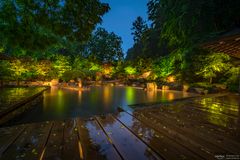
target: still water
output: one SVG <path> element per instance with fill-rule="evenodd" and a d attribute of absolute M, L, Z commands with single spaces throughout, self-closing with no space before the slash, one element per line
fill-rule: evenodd
<path fill-rule="evenodd" d="M 144 91 L 144 90 L 131 87 L 119 87 L 103 86 L 101 87 L 92 87 L 88 90 L 84 91 L 79 91 L 64 89 L 52 88 L 44 92 L 42 99 L 38 103 L 33 106 L 31 110 L 16 118 L 14 121 L 20 123 L 24 123 L 41 121 L 52 120 L 62 120 L 75 117 L 89 117 L 89 116 L 102 114 L 111 113 L 115 112 L 119 106 L 127 110 L 132 110 L 128 105 L 153 102 L 166 101 L 191 96 L 190 94 L 182 92 L 166 91 Z"/>

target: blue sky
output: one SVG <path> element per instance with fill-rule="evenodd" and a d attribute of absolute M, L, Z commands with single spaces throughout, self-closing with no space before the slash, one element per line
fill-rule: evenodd
<path fill-rule="evenodd" d="M 100 26 L 111 32 L 115 33 L 122 38 L 123 42 L 122 47 L 125 54 L 129 48 L 133 45 L 133 38 L 131 34 L 131 30 L 133 21 L 138 17 L 136 16 L 140 16 L 145 20 L 147 20 L 147 4 L 148 0 L 101 0 L 101 2 L 107 3 L 111 6 L 111 10 L 103 16 L 103 21 L 101 25 Z"/>

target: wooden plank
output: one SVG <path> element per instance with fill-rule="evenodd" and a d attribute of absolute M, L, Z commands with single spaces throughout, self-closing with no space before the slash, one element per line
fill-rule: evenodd
<path fill-rule="evenodd" d="M 209 159 L 214 159 L 214 157 L 215 153 L 211 152 L 212 151 L 207 148 L 203 147 L 202 145 L 197 142 L 194 141 L 189 137 L 185 135 L 179 133 L 179 131 L 168 127 L 159 122 L 157 123 L 156 124 L 156 120 L 153 118 L 146 117 L 145 115 L 135 112 L 132 115 L 141 121 L 142 122 L 143 122 L 150 127 L 164 134 L 167 136 L 172 137 L 170 138 L 176 141 L 176 142 L 181 144 L 190 150 L 198 155 L 206 156 L 209 157 L 213 157 L 211 158 L 206 158 Z"/>
<path fill-rule="evenodd" d="M 174 130 L 178 132 L 178 134 L 187 138 L 192 137 L 190 138 L 193 143 L 191 144 L 197 144 L 201 146 L 201 148 L 203 148 L 207 150 L 211 153 L 213 154 L 222 153 L 234 153 L 227 149 L 219 145 L 216 145 L 211 139 L 211 137 L 204 137 L 198 136 L 198 133 L 191 132 L 193 131 L 183 126 L 177 126 L 175 121 L 170 121 L 172 120 L 166 117 L 165 117 L 161 114 L 156 115 L 148 112 L 143 112 L 139 113 L 142 114 L 146 117 L 151 120 L 156 124 L 162 123 L 160 124 L 166 127 L 164 128 L 169 128 L 170 130 Z"/>
<path fill-rule="evenodd" d="M 167 123 L 169 124 L 173 124 L 173 126 L 174 126 L 181 129 L 187 134 L 192 135 L 191 137 L 195 137 L 200 139 L 202 143 L 203 142 L 208 143 L 214 145 L 218 148 L 229 152 L 232 153 L 238 154 L 240 151 L 240 143 L 238 143 L 233 140 L 226 138 L 224 133 L 220 133 L 218 132 L 214 134 L 212 130 L 212 132 L 209 131 L 205 128 L 200 127 L 199 125 L 195 123 L 191 123 L 191 121 L 184 121 L 183 123 L 182 119 L 176 118 L 174 115 L 168 114 L 165 112 L 158 111 L 154 110 L 155 111 L 147 111 L 148 113 L 153 115 L 157 119 L 162 122 L 163 118 L 167 119 Z M 220 135 L 223 134 L 222 136 Z"/>
<path fill-rule="evenodd" d="M 204 112 L 209 112 L 213 114 L 220 115 L 224 115 L 229 117 L 233 119 L 237 119 L 238 118 L 237 113 L 238 115 L 238 111 L 231 110 L 230 108 L 224 107 L 225 106 L 220 104 L 214 103 L 208 104 L 208 105 L 206 104 L 207 107 L 205 107 L 200 103 L 191 102 L 187 103 L 191 105 L 189 105 L 185 106 L 190 108 L 191 107 Z M 215 106 L 220 106 L 220 105 L 222 106 L 218 108 L 220 109 L 216 111 L 217 110 L 211 110 L 211 108 L 208 108 L 213 105 L 215 104 Z"/>
<path fill-rule="evenodd" d="M 188 109 L 184 110 L 179 110 L 175 111 L 173 106 L 169 106 L 167 107 L 161 107 L 152 109 L 148 109 L 149 112 L 157 113 L 158 111 L 166 115 L 164 116 L 172 116 L 168 118 L 174 118 L 177 124 L 178 123 L 183 123 L 180 125 L 189 125 L 190 128 L 198 130 L 198 133 L 205 132 L 212 134 L 214 134 L 214 139 L 215 137 L 216 141 L 225 141 L 225 139 L 229 141 L 235 141 L 232 143 L 237 142 L 235 143 L 240 144 L 240 134 L 238 131 L 237 133 L 237 128 L 240 128 L 240 127 L 234 126 L 234 124 L 233 123 L 231 127 L 232 129 L 220 127 L 210 123 L 205 119 L 211 115 L 207 114 L 203 114 L 192 112 Z M 229 146 L 235 146 L 233 144 Z"/>
<path fill-rule="evenodd" d="M 29 125 L 29 127 L 24 130 L 23 134 L 21 134 L 18 138 L 4 153 L 2 159 L 10 160 L 13 159 L 36 159 L 40 157 L 41 153 L 42 150 L 46 141 L 48 135 L 47 134 L 49 131 L 51 127 L 51 124 L 47 122 L 45 123 L 38 123 Z"/>
<path fill-rule="evenodd" d="M 199 157 L 203 155 L 198 155 L 192 152 L 183 146 L 162 133 L 157 131 L 156 130 L 149 127 L 135 118 L 131 116 L 125 112 L 120 112 L 120 113 L 114 116 L 116 118 L 136 135 L 140 138 L 152 148 L 160 155 L 165 159 L 177 159 L 175 160 L 182 159 L 188 159 L 192 160 L 195 159 L 195 160 L 199 159 L 210 158 L 205 156 L 201 157 Z"/>
<path fill-rule="evenodd" d="M 70 158 L 71 156 L 71 160 L 80 160 L 80 155 L 78 147 L 78 139 L 77 126 L 75 120 L 66 120 L 65 122 L 64 133 L 63 137 L 64 137 L 63 147 L 63 151 L 61 159 L 66 159 L 66 160 Z"/>
<path fill-rule="evenodd" d="M 96 121 L 94 120 L 84 121 L 79 118 L 75 120 L 77 121 L 77 127 L 79 135 L 79 143 L 82 149 L 82 154 L 83 152 L 82 158 L 86 159 L 87 160 L 92 160 L 96 159 L 101 160 L 105 159 L 114 160 L 120 160 L 121 158 L 120 156 L 111 143 L 111 140 L 108 140 L 108 139 L 103 131 Z"/>
<path fill-rule="evenodd" d="M 9 127 L 1 128 L 0 131 L 0 159 L 2 155 L 12 143 L 14 143 L 17 138 L 22 134 L 26 127 L 27 126 L 22 125 L 11 127 Z"/>
<path fill-rule="evenodd" d="M 64 131 L 65 123 L 62 121 L 58 121 L 54 122 L 52 130 L 49 136 L 48 142 L 47 143 L 45 147 L 43 152 L 44 152 L 41 157 L 41 159 L 48 160 L 57 159 L 61 159 L 61 158 L 63 154 L 63 150 L 64 134 L 63 135 Z"/>
<path fill-rule="evenodd" d="M 184 107 L 191 104 L 185 103 L 180 105 L 179 104 L 163 106 L 159 107 L 151 108 L 154 110 L 158 110 L 170 113 L 183 117 L 187 118 L 190 121 L 198 123 L 207 128 L 210 128 L 210 130 L 215 130 L 219 132 L 225 133 L 228 137 L 234 139 L 238 139 L 240 142 L 240 133 L 236 130 L 240 128 L 240 126 L 236 124 L 240 123 L 236 119 L 232 119 L 228 117 L 224 116 L 217 115 L 206 112 L 203 112 L 194 108 L 193 108 Z M 151 110 L 149 107 L 148 110 Z"/>
<path fill-rule="evenodd" d="M 96 117 L 96 119 L 100 125 L 111 139 L 113 144 L 115 145 L 121 155 L 122 155 L 123 159 L 133 160 L 152 159 L 161 159 L 157 154 L 150 149 L 147 145 L 138 138 L 118 121 L 113 118 L 114 117 L 107 115 L 109 116 Z"/>
<path fill-rule="evenodd" d="M 167 109 L 168 112 L 180 113 L 185 114 L 186 117 L 191 117 L 191 119 L 196 120 L 200 119 L 202 122 L 216 129 L 217 130 L 224 131 L 228 133 L 230 133 L 234 136 L 238 135 L 240 134 L 236 132 L 236 129 L 240 127 L 238 122 L 237 119 L 232 119 L 231 117 L 216 115 L 217 114 L 212 114 L 209 112 L 198 110 L 197 110 L 193 107 L 191 108 L 186 106 L 188 106 L 192 104 L 184 103 L 175 103 L 177 104 L 163 105 L 157 105 L 153 107 L 148 107 L 148 109 L 154 109 L 159 108 L 160 110 L 163 109 Z"/>

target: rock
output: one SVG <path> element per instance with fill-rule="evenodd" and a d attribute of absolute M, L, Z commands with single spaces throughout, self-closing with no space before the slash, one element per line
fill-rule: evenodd
<path fill-rule="evenodd" d="M 208 90 L 204 90 L 203 93 L 203 94 L 207 95 L 205 94 L 208 94 Z"/>
<path fill-rule="evenodd" d="M 205 93 L 204 92 L 204 89 L 202 88 L 195 88 L 196 93 L 201 94 Z"/>
<path fill-rule="evenodd" d="M 51 81 L 51 86 L 57 86 L 59 84 L 59 80 L 58 79 L 54 79 L 52 80 Z"/>
<path fill-rule="evenodd" d="M 146 89 L 149 91 L 157 90 L 157 85 L 154 81 L 153 83 L 147 83 L 147 85 Z"/>
<path fill-rule="evenodd" d="M 163 85 L 162 88 L 162 90 L 169 90 L 169 86 L 165 85 Z"/>
<path fill-rule="evenodd" d="M 214 84 L 215 87 L 221 89 L 222 90 L 226 90 L 227 86 L 223 84 Z"/>
<path fill-rule="evenodd" d="M 189 90 L 190 86 L 185 84 L 184 84 L 182 88 L 183 91 L 186 92 Z"/>
<path fill-rule="evenodd" d="M 75 82 L 75 80 L 71 80 L 68 82 L 73 83 Z"/>

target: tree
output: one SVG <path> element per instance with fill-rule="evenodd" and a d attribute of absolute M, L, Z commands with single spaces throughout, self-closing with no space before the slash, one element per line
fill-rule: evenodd
<path fill-rule="evenodd" d="M 25 79 L 26 76 L 25 75 L 29 70 L 26 65 L 25 63 L 20 60 L 16 59 L 17 60 L 14 60 L 10 62 L 11 78 L 12 78 L 17 81 L 17 85 L 19 85 L 19 81 Z"/>
<path fill-rule="evenodd" d="M 0 43 L 4 45 L 7 48 L 12 48 L 10 49 L 19 48 L 29 52 L 39 51 L 43 51 L 50 46 L 62 44 L 67 41 L 68 42 L 74 42 L 76 41 L 80 43 L 86 41 L 89 37 L 92 31 L 95 27 L 97 23 L 101 22 L 101 16 L 109 10 L 109 5 L 102 3 L 98 0 L 86 0 L 82 1 L 68 0 L 54 0 L 50 1 L 44 0 L 35 0 L 31 1 L 21 0 L 2 0 L 0 3 Z"/>
<path fill-rule="evenodd" d="M 129 50 L 128 48 L 126 59 L 129 60 L 133 60 L 139 57 L 144 57 L 144 53 L 143 50 L 144 46 L 143 41 L 143 36 L 148 29 L 148 27 L 145 21 L 139 16 L 138 16 L 136 20 L 132 23 L 133 27 L 131 28 L 134 42 L 133 48 L 132 46 Z"/>
<path fill-rule="evenodd" d="M 143 47 L 144 47 L 142 43 L 136 43 L 129 49 L 128 49 L 127 53 L 126 60 L 134 60 L 138 58 L 139 57 L 144 57 L 143 51 Z"/>
<path fill-rule="evenodd" d="M 134 26 L 130 29 L 134 32 L 132 32 L 133 38 L 135 43 L 139 43 L 141 40 L 144 33 L 147 29 L 148 28 L 146 22 L 141 18 L 143 17 L 138 16 L 136 20 L 134 21 L 132 25 Z"/>
<path fill-rule="evenodd" d="M 110 33 L 106 31 L 106 30 L 102 28 L 98 28 L 90 40 L 86 48 L 87 48 L 87 56 L 91 56 L 96 57 L 96 59 L 102 62 L 107 62 L 105 63 L 111 62 L 118 61 L 123 59 L 123 54 L 121 46 L 122 42 L 121 37 L 117 36 L 116 34 L 112 32 Z"/>
<path fill-rule="evenodd" d="M 38 79 L 42 79 L 43 80 L 47 78 L 51 78 L 49 76 L 49 74 L 52 68 L 52 64 L 51 61 L 47 60 L 39 60 L 41 61 L 37 61 L 34 63 L 31 64 L 35 66 L 34 67 L 33 70 L 36 75 Z"/>
<path fill-rule="evenodd" d="M 9 80 L 11 75 L 10 72 L 11 72 L 10 68 L 10 64 L 9 61 L 5 60 L 0 60 L 0 82 L 1 82 L 0 86 L 2 86 L 3 79 L 4 80 Z"/>
<path fill-rule="evenodd" d="M 72 66 L 71 68 L 70 62 L 70 58 L 66 56 L 60 55 L 56 55 L 55 59 L 53 63 L 53 69 L 51 73 L 54 78 L 62 78 L 62 77 L 66 71 L 67 71 L 71 70 Z"/>
<path fill-rule="evenodd" d="M 213 78 L 217 76 L 217 73 L 222 73 L 223 76 L 224 74 L 224 72 L 228 70 L 230 67 L 231 66 L 229 62 L 230 58 L 228 55 L 221 53 L 215 53 L 204 56 L 199 57 L 200 63 L 198 64 L 203 65 L 200 68 L 199 72 L 196 73 L 196 74 L 201 76 L 206 79 L 209 79 L 210 84 L 212 83 L 213 79 Z"/>
<path fill-rule="evenodd" d="M 174 65 L 175 61 L 173 57 L 169 56 L 167 57 L 166 55 L 166 57 L 155 60 L 155 61 L 153 65 L 153 71 L 159 79 L 160 78 L 166 78 L 170 75 L 173 74 L 174 70 Z"/>
<path fill-rule="evenodd" d="M 131 66 L 128 66 L 124 68 L 126 74 L 129 75 L 133 75 L 137 74 L 137 69 L 136 68 Z"/>

